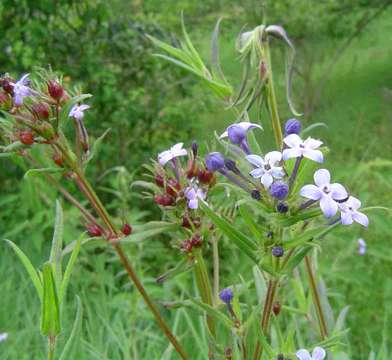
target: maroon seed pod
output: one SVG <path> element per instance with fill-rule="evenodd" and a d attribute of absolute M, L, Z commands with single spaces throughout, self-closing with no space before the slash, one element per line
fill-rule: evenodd
<path fill-rule="evenodd" d="M 63 164 L 63 158 L 61 154 L 59 153 L 54 153 L 52 157 L 52 158 L 56 165 L 60 166 L 61 168 Z"/>
<path fill-rule="evenodd" d="M 166 192 L 167 194 L 172 196 L 175 197 L 177 196 L 178 192 L 181 188 L 181 185 L 176 180 L 171 178 L 171 179 L 168 180 L 166 186 Z"/>
<path fill-rule="evenodd" d="M 191 224 L 190 220 L 188 216 L 184 216 L 182 220 L 182 226 L 189 229 L 191 228 Z"/>
<path fill-rule="evenodd" d="M 181 245 L 181 251 L 185 252 L 186 253 L 190 253 L 192 250 L 192 245 L 193 247 L 191 240 L 185 240 Z"/>
<path fill-rule="evenodd" d="M 12 80 L 8 78 L 2 80 L 2 86 L 5 92 L 11 95 L 13 95 L 13 85 L 11 83 Z"/>
<path fill-rule="evenodd" d="M 50 108 L 48 104 L 44 103 L 38 103 L 33 105 L 32 109 L 37 118 L 41 120 L 46 120 L 49 118 L 50 114 Z"/>
<path fill-rule="evenodd" d="M 87 224 L 86 227 L 86 229 L 91 237 L 98 237 L 102 236 L 102 229 L 99 225 L 93 224 Z"/>
<path fill-rule="evenodd" d="M 207 170 L 203 170 L 201 168 L 198 172 L 198 177 L 199 181 L 203 184 L 210 184 L 214 178 L 214 176 L 213 172 Z"/>
<path fill-rule="evenodd" d="M 157 174 L 155 177 L 155 181 L 156 185 L 158 185 L 160 187 L 164 187 L 164 179 L 161 175 Z"/>
<path fill-rule="evenodd" d="M 278 316 L 280 313 L 281 309 L 281 305 L 279 301 L 275 301 L 277 302 L 274 302 L 272 310 L 275 316 Z"/>
<path fill-rule="evenodd" d="M 122 231 L 123 234 L 127 236 L 131 234 L 132 232 L 132 226 L 130 224 L 126 223 L 122 226 L 121 232 Z"/>
<path fill-rule="evenodd" d="M 21 131 L 19 134 L 19 139 L 24 145 L 31 146 L 34 142 L 34 136 L 32 132 L 28 130 L 24 131 Z"/>
<path fill-rule="evenodd" d="M 175 203 L 175 199 L 173 197 L 166 194 L 162 195 L 157 195 L 154 197 L 154 201 L 158 204 L 162 206 L 170 206 L 174 204 Z"/>
<path fill-rule="evenodd" d="M 191 240 L 192 247 L 201 247 L 202 245 L 202 240 L 200 236 L 200 235 L 197 234 L 193 236 Z"/>
<path fill-rule="evenodd" d="M 56 81 L 52 80 L 51 79 L 48 83 L 48 92 L 50 96 L 54 99 L 58 101 L 62 98 L 64 94 L 64 90 L 62 86 Z"/>

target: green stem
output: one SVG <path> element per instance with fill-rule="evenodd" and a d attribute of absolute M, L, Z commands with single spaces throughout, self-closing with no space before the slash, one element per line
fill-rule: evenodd
<path fill-rule="evenodd" d="M 54 336 L 49 336 L 48 339 L 48 355 L 47 359 L 50 360 L 54 360 L 55 349 L 56 345 L 56 337 Z"/>
<path fill-rule="evenodd" d="M 277 148 L 280 149 L 282 148 L 283 139 L 278 110 L 274 86 L 273 78 L 272 65 L 269 47 L 268 40 L 263 43 L 264 54 L 267 64 L 266 63 L 268 75 L 267 88 L 267 100 L 268 106 L 270 113 L 273 131 Z"/>
<path fill-rule="evenodd" d="M 308 256 L 305 256 L 305 261 L 306 269 L 308 274 L 310 287 L 317 315 L 319 322 L 321 337 L 324 341 L 328 336 L 328 332 L 325 318 L 323 312 L 319 295 L 316 282 L 314 273 L 313 272 L 311 262 Z"/>
<path fill-rule="evenodd" d="M 212 291 L 210 282 L 207 270 L 202 254 L 201 250 L 197 250 L 195 253 L 195 268 L 194 266 L 195 271 L 196 283 L 200 293 L 203 302 L 213 307 L 213 302 Z M 215 329 L 215 324 L 213 318 L 207 315 L 207 324 L 210 331 L 214 338 L 216 336 Z"/>
<path fill-rule="evenodd" d="M 213 289 L 214 303 L 216 304 L 218 301 L 220 284 L 219 283 L 219 253 L 218 242 L 219 236 L 216 234 L 213 239 L 212 245 L 213 255 Z"/>
<path fill-rule="evenodd" d="M 270 317 L 273 305 L 278 284 L 278 280 L 274 279 L 270 279 L 268 285 L 268 287 L 266 295 L 262 317 L 261 326 L 263 334 L 262 336 L 268 336 L 269 326 Z M 255 353 L 254 354 L 253 359 L 256 360 L 260 359 L 262 355 L 263 349 L 259 340 L 256 345 Z"/>

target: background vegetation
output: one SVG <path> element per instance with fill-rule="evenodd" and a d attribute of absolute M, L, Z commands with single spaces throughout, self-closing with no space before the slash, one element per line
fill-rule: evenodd
<path fill-rule="evenodd" d="M 221 59 L 224 70 L 235 84 L 240 76 L 235 70 L 238 59 L 234 49 L 234 39 L 244 26 L 250 29 L 262 22 L 262 7 L 258 1 L 208 0 L 200 2 L 181 0 L 174 2 L 150 0 L 142 1 L 54 1 L 5 0 L 0 3 L 0 69 L 17 77 L 22 73 L 34 71 L 34 66 L 49 66 L 63 73 L 66 81 L 78 84 L 94 95 L 85 121 L 93 137 L 99 137 L 107 128 L 111 129 L 94 167 L 89 170 L 113 212 L 134 224 L 153 217 L 154 207 L 129 191 L 133 177 L 141 177 L 141 164 L 175 141 L 189 142 L 195 138 L 202 144 L 213 141 L 212 129 L 222 129 L 233 120 L 229 113 L 222 113 L 221 106 L 204 93 L 194 78 L 153 57 L 154 49 L 144 35 L 148 33 L 175 43 L 180 27 L 180 9 L 184 11 L 187 28 L 197 46 L 208 60 L 210 34 L 217 19 L 222 15 Z M 369 205 L 392 206 L 391 136 L 392 132 L 392 13 L 389 1 L 331 0 L 320 2 L 308 0 L 265 1 L 269 23 L 283 24 L 296 45 L 298 54 L 294 85 L 297 107 L 305 110 L 304 126 L 323 121 L 326 125 L 314 130 L 333 150 L 328 158 L 328 166 L 336 169 L 337 179 L 347 184 Z M 391 219 L 383 214 L 374 214 L 368 231 L 359 229 L 325 239 L 320 268 L 326 283 L 334 291 L 328 293 L 333 308 L 350 307 L 347 319 L 351 331 L 348 336 L 352 359 L 367 359 L 372 350 L 378 354 L 384 346 L 387 360 L 392 353 L 392 289 Z M 84 309 L 83 336 L 78 346 L 78 359 L 156 359 L 174 356 L 157 330 L 138 295 L 131 288 L 106 248 L 95 247 L 84 250 L 79 259 L 70 291 L 81 294 Z M 51 237 L 56 194 L 37 178 L 22 179 L 27 166 L 19 159 L 1 161 L 0 237 L 12 239 L 39 264 L 46 258 Z M 0 358 L 5 359 L 43 358 L 44 350 L 38 330 L 39 305 L 22 267 L 7 246 L 0 244 L 0 332 L 9 332 L 9 339 L 0 345 Z M 154 298 L 171 300 L 171 294 L 185 291 L 186 274 L 176 283 L 158 287 L 153 280 L 168 267 L 167 259 L 176 255 L 169 248 L 167 239 L 154 237 L 127 248 L 140 274 Z M 66 216 L 66 241 L 74 240 L 83 228 L 78 213 L 64 204 Z M 187 326 L 177 328 L 177 333 L 194 332 L 196 344 L 200 336 L 198 320 L 188 318 L 181 310 L 174 315 L 167 311 L 166 315 L 176 325 L 182 317 Z M 277 69 L 284 73 L 284 51 L 279 45 L 272 50 Z M 356 254 L 356 240 L 361 236 L 368 242 L 368 254 L 362 258 Z M 285 104 L 283 74 L 279 79 L 283 120 L 291 116 Z M 268 124 L 262 140 L 270 144 Z M 234 255 L 230 266 L 240 266 L 240 259 Z M 72 321 L 75 305 L 70 302 L 70 319 L 65 321 Z M 113 186 L 119 190 L 115 193 L 107 190 Z"/>

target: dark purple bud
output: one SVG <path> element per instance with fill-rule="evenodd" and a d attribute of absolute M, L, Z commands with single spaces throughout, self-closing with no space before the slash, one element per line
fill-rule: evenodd
<path fill-rule="evenodd" d="M 284 355 L 282 354 L 278 354 L 277 356 L 277 360 L 284 360 Z"/>
<path fill-rule="evenodd" d="M 225 166 L 228 170 L 233 172 L 234 173 L 238 175 L 240 174 L 240 170 L 238 169 L 234 160 L 226 158 L 224 161 Z"/>
<path fill-rule="evenodd" d="M 196 158 L 198 151 L 198 145 L 196 141 L 193 141 L 192 144 L 192 152 L 194 157 Z"/>
<path fill-rule="evenodd" d="M 272 184 L 269 191 L 271 195 L 271 196 L 279 200 L 283 200 L 288 194 L 289 188 L 287 184 L 283 182 L 276 182 Z"/>
<path fill-rule="evenodd" d="M 224 168 L 225 164 L 224 158 L 222 154 L 218 152 L 212 152 L 207 155 L 205 159 L 206 166 L 208 170 L 213 172 L 221 169 Z"/>
<path fill-rule="evenodd" d="M 271 238 L 272 240 L 273 236 L 273 232 L 271 231 L 269 231 L 266 235 L 267 238 Z"/>
<path fill-rule="evenodd" d="M 282 247 L 280 246 L 274 246 L 272 249 L 272 255 L 275 257 L 282 257 L 284 255 L 284 251 Z"/>
<path fill-rule="evenodd" d="M 251 191 L 251 197 L 256 200 L 261 200 L 261 195 L 259 190 L 255 189 Z"/>
<path fill-rule="evenodd" d="M 246 138 L 246 130 L 245 128 L 239 125 L 235 124 L 228 127 L 230 128 L 227 129 L 229 140 L 234 144 L 240 145 Z"/>
<path fill-rule="evenodd" d="M 232 300 L 234 295 L 233 296 L 233 291 L 229 288 L 225 288 L 219 293 L 219 297 L 224 303 L 228 305 L 230 304 Z"/>
<path fill-rule="evenodd" d="M 298 120 L 294 118 L 288 120 L 285 125 L 285 134 L 286 136 L 292 134 L 299 134 L 301 130 L 301 122 Z"/>
<path fill-rule="evenodd" d="M 287 213 L 288 209 L 289 209 L 287 204 L 283 202 L 279 202 L 277 205 L 277 211 L 280 213 Z"/>

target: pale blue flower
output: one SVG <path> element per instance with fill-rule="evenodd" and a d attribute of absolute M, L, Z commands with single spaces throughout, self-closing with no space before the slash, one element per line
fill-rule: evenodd
<path fill-rule="evenodd" d="M 69 114 L 69 116 L 74 118 L 79 121 L 83 119 L 84 115 L 84 111 L 90 108 L 90 106 L 85 104 L 77 105 L 76 103 L 72 108 Z"/>
<path fill-rule="evenodd" d="M 186 156 L 187 154 L 187 150 L 183 148 L 183 143 L 177 143 L 168 150 L 164 151 L 159 154 L 158 155 L 158 159 L 159 163 L 163 166 L 168 162 L 175 159 L 180 156 Z"/>
<path fill-rule="evenodd" d="M 310 355 L 309 351 L 305 349 L 300 349 L 300 350 L 296 352 L 296 355 L 299 360 L 321 360 L 325 359 L 326 355 L 326 351 L 323 348 L 319 347 L 315 347 L 312 353 L 312 355 Z"/>
<path fill-rule="evenodd" d="M 284 138 L 284 142 L 289 148 L 283 150 L 283 160 L 287 160 L 293 158 L 304 157 L 310 159 L 319 163 L 323 163 L 323 155 L 321 151 L 317 150 L 322 144 L 322 142 L 309 137 L 305 140 L 302 140 L 299 135 L 295 134 L 290 134 Z"/>
<path fill-rule="evenodd" d="M 351 225 L 354 221 L 366 227 L 368 226 L 369 222 L 368 218 L 364 213 L 357 211 L 361 206 L 360 200 L 352 196 L 351 196 L 344 202 L 339 204 L 339 208 L 341 212 L 341 221 L 343 225 Z"/>
<path fill-rule="evenodd" d="M 13 85 L 13 94 L 14 104 L 17 106 L 21 106 L 23 103 L 23 99 L 31 95 L 31 90 L 28 86 L 29 84 L 29 80 L 28 78 L 29 74 L 24 74 L 21 79 L 14 84 Z"/>

